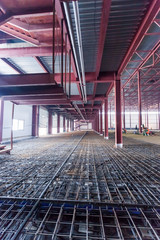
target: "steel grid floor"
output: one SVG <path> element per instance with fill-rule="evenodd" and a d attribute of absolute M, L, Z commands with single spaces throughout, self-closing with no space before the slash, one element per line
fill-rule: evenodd
<path fill-rule="evenodd" d="M 0 211 L 0 239 L 53 239 L 57 240 L 62 239 L 78 240 L 109 239 L 143 239 L 147 240 L 152 239 L 160 239 L 160 171 L 159 151 L 152 153 L 155 146 L 151 145 L 148 148 L 148 154 L 141 152 L 139 148 L 143 148 L 143 144 L 136 148 L 128 145 L 122 149 L 114 149 L 112 139 L 107 141 L 91 131 L 85 135 L 81 133 L 71 135 L 66 138 L 61 137 L 61 140 L 44 152 L 37 158 L 28 158 L 28 162 L 24 159 L 11 162 L 9 159 L 1 162 L 0 185 L 1 204 Z"/>

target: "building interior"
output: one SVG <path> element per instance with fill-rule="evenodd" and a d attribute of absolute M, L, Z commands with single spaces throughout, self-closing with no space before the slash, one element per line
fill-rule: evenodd
<path fill-rule="evenodd" d="M 160 0 L 28 0 L 0 0 L 0 7 L 0 239 L 6 240 L 160 240 Z"/>

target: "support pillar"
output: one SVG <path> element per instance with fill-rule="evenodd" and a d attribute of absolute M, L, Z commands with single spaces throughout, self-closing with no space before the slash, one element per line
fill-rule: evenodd
<path fill-rule="evenodd" d="M 66 127 L 65 120 L 65 116 L 63 116 L 63 132 L 66 132 Z"/>
<path fill-rule="evenodd" d="M 67 119 L 67 132 L 69 132 L 69 119 Z"/>
<path fill-rule="evenodd" d="M 48 115 L 48 134 L 52 134 L 52 114 L 49 110 Z"/>
<path fill-rule="evenodd" d="M 105 119 L 104 117 L 105 121 L 105 127 L 104 138 L 107 139 L 109 138 L 108 135 L 109 137 L 108 132 L 108 95 L 106 100 L 105 98 L 104 106 L 104 110 L 105 114 L 104 112 Z"/>
<path fill-rule="evenodd" d="M 131 119 L 131 108 L 130 111 L 130 131 L 131 129 L 131 124 L 132 126 Z"/>
<path fill-rule="evenodd" d="M 32 136 L 37 137 L 39 136 L 39 106 L 35 105 L 32 107 Z"/>
<path fill-rule="evenodd" d="M 3 128 L 3 122 L 4 108 L 4 101 L 1 97 L 0 102 L 0 144 L 2 142 Z"/>
<path fill-rule="evenodd" d="M 97 121 L 97 131 L 99 134 L 99 112 L 98 110 Z"/>
<path fill-rule="evenodd" d="M 122 148 L 123 147 L 122 136 L 122 127 L 121 106 L 121 85 L 120 76 L 116 76 L 116 81 L 114 82 L 115 88 L 115 146 L 118 147 Z"/>
<path fill-rule="evenodd" d="M 159 126 L 159 131 L 160 129 L 160 103 L 158 103 L 158 118 L 159 122 L 158 120 Z"/>
<path fill-rule="evenodd" d="M 138 80 L 138 107 L 139 121 L 139 132 L 142 133 L 142 113 L 141 98 L 141 92 L 140 77 L 140 72 L 139 70 L 137 74 Z"/>
<path fill-rule="evenodd" d="M 125 130 L 125 93 L 123 88 L 123 127 Z"/>
<path fill-rule="evenodd" d="M 57 114 L 57 133 L 60 133 L 60 114 Z"/>
<path fill-rule="evenodd" d="M 72 120 L 70 118 L 70 131 L 72 131 Z"/>
<path fill-rule="evenodd" d="M 111 123 L 112 119 L 111 118 L 111 102 L 110 105 L 110 131 L 112 126 Z"/>
<path fill-rule="evenodd" d="M 103 136 L 103 127 L 102 114 L 102 105 L 99 112 L 100 116 L 100 135 Z"/>

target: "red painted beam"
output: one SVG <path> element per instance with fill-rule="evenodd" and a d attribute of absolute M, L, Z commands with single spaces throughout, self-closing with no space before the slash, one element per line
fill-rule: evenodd
<path fill-rule="evenodd" d="M 0 75 L 0 87 L 18 86 L 22 86 L 39 85 L 55 85 L 55 82 L 53 82 L 53 78 L 52 74 L 25 74 L 23 75 Z"/>
<path fill-rule="evenodd" d="M 33 106 L 32 109 L 32 136 L 38 137 L 39 133 L 39 107 L 37 106 Z"/>
<path fill-rule="evenodd" d="M 62 10 L 61 1 L 59 0 L 55 0 L 55 6 L 56 12 L 58 19 L 60 25 L 60 23 L 61 19 L 65 19 L 66 20 Z M 64 23 L 64 27 L 63 31 L 64 29 L 63 33 L 64 39 L 65 41 L 65 35 L 67 32 L 67 47 L 68 53 L 70 49 L 72 49 L 70 40 L 68 36 L 69 36 L 68 30 L 65 21 Z M 71 63 L 72 67 L 75 77 L 77 77 L 77 72 L 74 59 L 73 54 L 71 54 Z"/>
<path fill-rule="evenodd" d="M 98 77 L 100 70 L 100 69 L 102 58 L 104 46 L 106 35 L 108 24 L 109 14 L 110 12 L 111 0 L 105 1 L 107 0 L 103 0 L 102 9 L 101 21 L 100 30 L 100 34 L 98 46 L 98 50 L 96 66 L 96 78 Z"/>
<path fill-rule="evenodd" d="M 106 139 L 108 139 L 108 135 L 109 137 L 108 132 L 108 99 L 109 98 L 105 99 L 104 105 L 104 109 L 105 113 L 104 112 L 105 119 L 104 117 L 105 121 L 105 125 L 104 123 L 105 126 L 104 137 Z"/>
<path fill-rule="evenodd" d="M 0 102 L 0 144 L 2 142 L 3 128 L 3 121 L 4 107 L 4 101 L 1 97 Z"/>
<path fill-rule="evenodd" d="M 43 56 L 51 56 L 53 55 L 52 51 L 52 47 L 27 47 L 25 48 L 1 48 L 0 54 L 0 58 L 5 58 L 20 57 Z M 60 51 L 58 47 L 56 47 L 55 52 L 56 50 L 56 54 L 60 54 Z"/>
<path fill-rule="evenodd" d="M 139 132 L 142 133 L 142 108 L 141 93 L 141 84 L 140 73 L 139 71 L 137 76 L 138 78 L 138 105 L 139 119 Z"/>
<path fill-rule="evenodd" d="M 121 147 L 123 146 L 122 139 L 122 127 L 121 106 L 121 84 L 120 77 L 118 76 L 116 77 L 115 86 L 115 146 L 117 147 Z"/>
<path fill-rule="evenodd" d="M 11 25 L 19 28 L 26 31 L 30 32 L 49 31 L 53 31 L 53 24 L 49 23 L 39 24 L 29 24 L 25 22 L 23 22 L 17 19 L 12 19 L 12 20 L 8 22 Z"/>
<path fill-rule="evenodd" d="M 60 133 L 60 115 L 61 114 L 57 113 L 57 133 Z"/>
<path fill-rule="evenodd" d="M 121 74 L 124 69 L 128 63 L 133 54 L 134 53 L 141 42 L 145 34 L 149 28 L 157 14 L 158 14 L 160 5 L 160 0 L 154 0 L 150 2 L 152 3 L 151 4 L 146 15 L 145 16 L 141 25 L 130 46 L 118 70 L 118 74 Z"/>
<path fill-rule="evenodd" d="M 41 99 L 43 100 L 31 100 L 25 101 L 27 100 L 22 100 L 14 101 L 15 104 L 22 105 L 67 105 L 71 102 L 68 100 L 63 101 L 65 100 L 45 100 Z"/>
<path fill-rule="evenodd" d="M 52 114 L 49 110 L 48 115 L 48 134 L 52 134 Z"/>
<path fill-rule="evenodd" d="M 32 100 L 30 101 L 43 100 L 66 100 L 67 98 L 66 96 L 61 94 L 59 95 L 52 94 L 48 95 L 45 95 L 41 94 L 43 95 L 33 96 L 6 96 L 2 97 L 5 99 L 3 100 L 14 101 L 25 101 Z"/>

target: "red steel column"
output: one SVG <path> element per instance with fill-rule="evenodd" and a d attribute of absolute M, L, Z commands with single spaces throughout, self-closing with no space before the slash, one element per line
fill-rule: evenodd
<path fill-rule="evenodd" d="M 60 114 L 57 114 L 57 133 L 60 133 Z"/>
<path fill-rule="evenodd" d="M 35 105 L 32 107 L 32 136 L 38 137 L 39 135 L 39 106 Z"/>
<path fill-rule="evenodd" d="M 100 114 L 100 134 L 102 137 L 103 133 L 103 127 L 102 114 L 102 105 L 99 112 Z"/>
<path fill-rule="evenodd" d="M 97 131 L 99 134 L 99 112 L 98 110 L 97 119 Z"/>
<path fill-rule="evenodd" d="M 147 128 L 149 128 L 149 124 L 148 117 L 148 107 L 147 109 Z"/>
<path fill-rule="evenodd" d="M 116 76 L 116 81 L 114 82 L 115 88 L 115 146 L 118 147 L 122 148 L 123 144 L 122 137 L 122 125 L 121 108 L 121 83 L 120 76 Z"/>
<path fill-rule="evenodd" d="M 104 106 L 104 110 L 105 114 L 104 112 L 105 119 L 104 117 L 105 121 L 105 127 L 104 138 L 106 139 L 110 138 L 108 136 L 108 96 L 106 100 L 105 98 Z"/>
<path fill-rule="evenodd" d="M 4 107 L 4 101 L 1 97 L 0 102 L 0 144 L 2 142 L 3 128 L 3 121 Z"/>
<path fill-rule="evenodd" d="M 158 120 L 159 126 L 159 131 L 160 129 L 160 103 L 158 103 L 158 118 L 159 122 Z"/>
<path fill-rule="evenodd" d="M 139 132 L 142 133 L 142 113 L 141 98 L 141 92 L 140 77 L 140 72 L 139 70 L 137 74 L 138 80 L 138 105 L 139 119 Z"/>
<path fill-rule="evenodd" d="M 125 130 L 125 93 L 123 88 L 123 127 Z"/>
<path fill-rule="evenodd" d="M 63 132 L 66 132 L 66 127 L 65 120 L 65 116 L 63 116 Z"/>
<path fill-rule="evenodd" d="M 111 102 L 110 105 L 110 131 L 112 126 L 111 124 L 111 120 L 112 122 L 111 117 Z"/>
<path fill-rule="evenodd" d="M 49 110 L 48 115 L 48 134 L 52 134 L 52 114 Z"/>
<path fill-rule="evenodd" d="M 69 132 L 69 119 L 67 119 L 67 132 Z"/>

